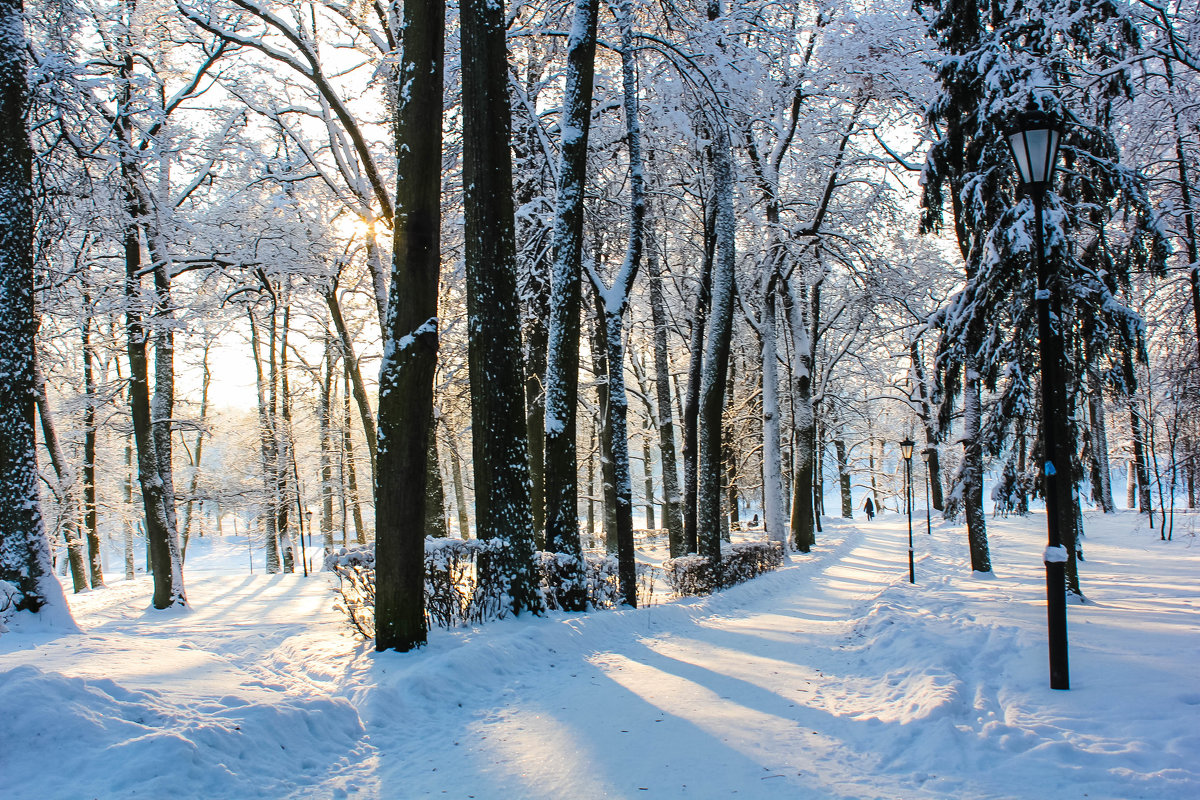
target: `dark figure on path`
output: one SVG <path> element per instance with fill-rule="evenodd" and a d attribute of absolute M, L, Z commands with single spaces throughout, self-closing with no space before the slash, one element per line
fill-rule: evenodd
<path fill-rule="evenodd" d="M 872 499 L 868 497 L 865 503 L 864 509 L 868 519 L 868 521 L 873 520 L 875 513 L 875 507 Z"/>

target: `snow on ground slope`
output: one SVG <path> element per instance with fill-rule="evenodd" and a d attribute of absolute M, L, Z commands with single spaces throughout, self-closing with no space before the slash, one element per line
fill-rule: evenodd
<path fill-rule="evenodd" d="M 965 536 L 959 527 L 916 525 L 917 585 L 907 584 L 905 520 L 892 514 L 867 524 L 828 524 L 813 555 L 795 557 L 788 567 L 713 597 L 661 603 L 642 610 L 507 621 L 476 629 L 432 633 L 430 646 L 414 654 L 377 654 L 349 636 L 333 611 L 326 577 L 223 575 L 216 569 L 189 572 L 190 613 L 146 612 L 147 584 L 142 580 L 72 599 L 82 635 L 54 636 L 26 628 L 0 637 L 0 797 L 14 800 L 64 798 L 420 797 L 531 798 L 673 797 L 836 798 L 1200 798 L 1200 618 L 1196 609 L 1200 548 L 1190 536 L 1166 545 L 1125 513 L 1114 518 L 1089 517 L 1084 580 L 1090 604 L 1070 607 L 1072 691 L 1049 690 L 1046 663 L 1042 518 L 990 521 L 995 577 L 974 578 L 965 567 Z"/>

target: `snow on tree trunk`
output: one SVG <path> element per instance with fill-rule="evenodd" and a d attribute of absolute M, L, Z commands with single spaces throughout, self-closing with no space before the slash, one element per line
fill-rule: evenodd
<path fill-rule="evenodd" d="M 509 148 L 511 119 L 507 81 L 508 70 L 503 5 L 487 0 L 465 0 L 460 5 L 462 73 L 463 168 L 465 233 L 464 254 L 467 281 L 468 357 L 470 375 L 477 531 L 480 538 L 504 538 L 510 542 L 513 562 L 504 566 L 510 581 L 510 600 L 514 613 L 525 611 L 540 612 L 542 605 L 533 564 L 534 544 L 521 360 L 519 307 L 516 283 L 511 153 Z"/>
<path fill-rule="evenodd" d="M 573 590 L 566 591 L 563 600 L 565 610 L 580 611 L 586 606 L 578 520 L 578 469 L 576 448 L 584 204 L 599 0 L 577 0 L 567 48 L 567 65 L 561 124 L 561 162 L 559 168 L 552 250 L 550 311 L 545 389 L 545 454 L 544 487 L 547 550 L 576 556 Z"/>
<path fill-rule="evenodd" d="M 712 311 L 705 337 L 707 343 L 700 386 L 699 441 L 699 465 L 697 485 L 697 525 L 698 553 L 709 560 L 714 569 L 719 562 L 721 551 L 721 494 L 723 417 L 726 382 L 731 346 L 736 256 L 735 246 L 736 224 L 734 210 L 732 153 L 728 130 L 724 119 L 712 120 L 713 133 L 712 157 L 716 215 L 716 252 L 712 280 Z"/>
<path fill-rule="evenodd" d="M 981 380 L 972 360 L 968 359 L 964 372 L 963 401 L 963 461 L 960 476 L 960 486 L 955 489 L 961 493 L 966 522 L 972 570 L 976 572 L 991 572 L 990 556 L 987 539 L 985 511 L 983 505 L 983 457 L 980 430 L 982 415 L 981 390 Z"/>
<path fill-rule="evenodd" d="M 648 256 L 648 267 L 650 279 L 650 300 L 654 342 L 655 380 L 657 411 L 656 425 L 659 432 L 660 453 L 662 468 L 664 498 L 663 523 L 667 529 L 670 555 L 675 558 L 685 554 L 680 492 L 670 383 L 671 379 L 667 342 L 667 318 L 659 263 L 652 241 Z"/>
<path fill-rule="evenodd" d="M 40 506 L 34 416 L 35 315 L 34 311 L 32 154 L 27 133 L 28 91 L 25 60 L 27 51 L 21 0 L 0 0 L 0 629 L 16 612 L 29 611 L 58 626 L 73 627 L 65 597 L 54 573 Z"/>
<path fill-rule="evenodd" d="M 380 371 L 376 498 L 376 584 L 375 605 L 376 649 L 407 651 L 426 643 L 425 599 L 424 542 L 430 519 L 443 520 L 440 480 L 429 480 L 438 469 L 434 442 L 433 383 L 438 351 L 438 298 L 440 259 L 442 118 L 445 11 L 442 1 L 405 0 L 403 8 L 405 36 L 399 76 L 401 88 L 395 130 L 397 174 L 391 286 L 384 326 L 384 353 Z"/>
<path fill-rule="evenodd" d="M 787 293 L 785 297 L 793 343 L 793 379 L 792 398 L 794 425 L 796 434 L 791 529 L 792 542 L 798 551 L 806 554 L 815 543 L 815 510 L 813 493 L 816 439 L 816 417 L 813 403 L 811 383 L 814 365 L 813 340 L 809 328 L 810 321 L 806 312 L 809 289 L 803 285 L 798 297 L 794 296 L 790 281 L 782 281 L 781 286 Z"/>
<path fill-rule="evenodd" d="M 769 539 L 780 544 L 786 551 L 788 538 L 784 520 L 784 489 L 782 479 L 782 466 L 777 342 L 778 338 L 776 316 L 776 280 L 773 274 L 767 281 L 767 288 L 764 294 L 762 318 L 760 329 L 762 362 L 763 404 L 763 468 L 764 528 Z"/>

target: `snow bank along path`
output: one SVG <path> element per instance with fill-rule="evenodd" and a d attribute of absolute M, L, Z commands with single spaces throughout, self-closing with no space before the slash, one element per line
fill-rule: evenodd
<path fill-rule="evenodd" d="M 332 610 L 325 578 L 204 575 L 188 583 L 195 611 L 173 616 L 143 610 L 146 586 L 125 584 L 78 599 L 75 614 L 85 634 L 55 638 L 27 629 L 0 637 L 0 798 L 230 797 L 697 798 L 1200 798 L 1200 641 L 1195 588 L 1200 551 L 1191 538 L 1162 546 L 1130 515 L 1089 518 L 1085 582 L 1092 604 L 1069 609 L 1073 691 L 1052 692 L 1047 682 L 1041 518 L 991 522 L 996 577 L 976 579 L 967 572 L 962 529 L 948 526 L 917 532 L 917 586 L 908 585 L 903 519 L 892 515 L 863 525 L 828 524 L 815 554 L 797 557 L 784 569 L 713 597 L 662 604 L 643 610 L 506 621 L 479 629 L 432 633 L 430 646 L 415 654 L 378 654 L 349 638 Z"/>

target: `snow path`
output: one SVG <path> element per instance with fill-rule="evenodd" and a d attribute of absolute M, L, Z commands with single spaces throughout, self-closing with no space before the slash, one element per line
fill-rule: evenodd
<path fill-rule="evenodd" d="M 225 575 L 193 568 L 187 585 L 195 611 L 165 615 L 144 610 L 148 589 L 143 580 L 72 598 L 81 637 L 20 630 L 0 637 L 0 796 L 6 800 L 162 796 L 182 798 L 286 797 L 629 798 L 1089 798 L 1178 800 L 1200 797 L 1200 636 L 1196 586 L 1200 554 L 1193 535 L 1165 546 L 1127 514 L 1089 519 L 1084 579 L 1092 604 L 1069 608 L 1073 691 L 1056 693 L 1047 688 L 1041 518 L 988 521 L 997 576 L 979 579 L 965 572 L 965 535 L 958 527 L 938 526 L 926 537 L 923 517 L 916 520 L 917 585 L 907 584 L 906 529 L 896 514 L 858 525 L 829 521 L 812 556 L 713 597 L 666 603 L 635 611 L 510 620 L 477 629 L 432 633 L 430 646 L 414 654 L 377 654 L 345 634 L 323 577 Z"/>

